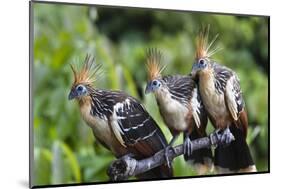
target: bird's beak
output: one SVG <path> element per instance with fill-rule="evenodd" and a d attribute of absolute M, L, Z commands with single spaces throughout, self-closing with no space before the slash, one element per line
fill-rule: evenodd
<path fill-rule="evenodd" d="M 195 64 L 192 66 L 192 70 L 190 74 L 192 78 L 195 78 L 197 74 L 198 70 L 198 68 L 196 64 Z"/>
<path fill-rule="evenodd" d="M 148 94 L 152 92 L 152 88 L 150 84 L 151 83 L 148 83 L 145 90 L 145 94 Z"/>
<path fill-rule="evenodd" d="M 75 90 L 71 90 L 68 96 L 68 100 L 71 100 L 77 97 L 77 92 Z"/>
<path fill-rule="evenodd" d="M 196 71 L 194 71 L 192 70 L 190 74 L 191 77 L 194 78 L 196 77 Z"/>

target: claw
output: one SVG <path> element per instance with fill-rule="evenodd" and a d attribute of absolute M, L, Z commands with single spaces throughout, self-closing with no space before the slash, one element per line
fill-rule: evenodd
<path fill-rule="evenodd" d="M 175 154 L 175 149 L 170 145 L 169 145 L 165 148 L 165 152 L 163 153 L 165 153 L 165 157 L 167 164 L 168 167 L 171 168 L 172 162 L 172 161 L 169 155 L 169 151 L 172 150 Z"/>
<path fill-rule="evenodd" d="M 217 144 L 214 144 L 217 142 L 213 141 L 214 139 L 212 138 L 216 138 L 216 140 L 220 142 L 220 138 L 219 134 L 221 131 L 221 129 L 216 129 L 212 134 L 211 132 L 209 139 L 210 137 L 211 145 L 216 148 L 217 146 Z"/>
<path fill-rule="evenodd" d="M 189 156 L 191 155 L 193 150 L 192 147 L 192 143 L 189 137 L 187 136 L 184 142 L 184 154 L 188 154 L 186 155 Z"/>
<path fill-rule="evenodd" d="M 227 127 L 223 132 L 220 140 L 220 144 L 225 147 L 226 146 L 228 146 L 234 139 L 234 137 L 231 132 L 229 128 Z"/>

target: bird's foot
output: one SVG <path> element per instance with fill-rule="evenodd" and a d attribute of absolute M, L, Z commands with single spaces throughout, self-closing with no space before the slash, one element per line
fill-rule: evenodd
<path fill-rule="evenodd" d="M 227 128 L 223 130 L 219 141 L 219 144 L 223 146 L 224 147 L 228 146 L 234 139 L 235 141 L 235 139 L 230 130 L 228 126 Z"/>
<path fill-rule="evenodd" d="M 187 136 L 184 142 L 184 154 L 187 154 L 185 155 L 190 156 L 192 153 L 193 152 L 192 143 L 189 137 L 190 136 Z"/>
<path fill-rule="evenodd" d="M 168 145 L 165 149 L 164 155 L 166 160 L 167 165 L 170 169 L 172 165 L 172 159 L 170 157 L 169 151 L 172 150 L 173 152 L 174 153 L 175 153 L 175 149 L 170 145 Z"/>
<path fill-rule="evenodd" d="M 216 140 L 217 141 L 219 141 L 220 137 L 219 138 L 219 133 L 221 130 L 222 129 L 218 129 L 216 130 L 212 133 L 211 133 L 209 137 L 211 142 L 211 144 L 215 149 L 217 146 Z"/>

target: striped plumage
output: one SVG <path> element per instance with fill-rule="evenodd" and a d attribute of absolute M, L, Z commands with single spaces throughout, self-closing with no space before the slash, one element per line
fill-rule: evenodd
<path fill-rule="evenodd" d="M 173 75 L 175 76 L 165 76 L 157 80 L 162 83 L 161 88 L 154 92 L 161 115 L 173 135 L 177 135 L 181 132 L 188 132 L 190 135 L 194 128 L 201 134 L 203 134 L 207 123 L 207 119 L 202 102 L 195 83 L 190 76 Z"/>
<path fill-rule="evenodd" d="M 94 60 L 87 56 L 82 70 L 78 73 L 73 69 L 75 76 L 75 81 L 69 95 L 69 99 L 77 99 L 80 108 L 81 114 L 86 123 L 92 128 L 94 135 L 99 142 L 113 153 L 118 158 L 127 155 L 131 155 L 138 159 L 149 157 L 167 146 L 167 142 L 163 134 L 156 123 L 141 104 L 138 100 L 120 91 L 102 90 L 94 88 L 91 82 L 77 79 L 78 78 L 91 78 L 89 77 L 78 77 L 79 74 L 90 74 L 96 71 L 95 68 L 90 72 Z M 168 168 L 166 164 L 156 168 L 137 177 L 142 179 L 163 178 L 172 177 L 172 168 Z M 83 72 L 83 69 L 87 69 L 89 72 Z"/>
<path fill-rule="evenodd" d="M 238 77 L 235 72 L 228 68 L 217 63 L 209 57 L 214 53 L 209 53 L 214 40 L 208 45 L 208 31 L 201 33 L 197 42 L 197 50 L 195 62 L 193 65 L 192 74 L 193 76 L 198 78 L 199 89 L 202 99 L 205 108 L 211 121 L 215 128 L 224 130 L 224 129 L 229 128 L 235 139 L 229 146 L 224 147 L 218 146 L 215 151 L 215 166 L 217 167 L 217 171 L 223 173 L 241 171 L 245 172 L 250 171 L 256 171 L 256 169 L 250 153 L 249 148 L 246 142 L 247 130 L 248 124 L 247 115 Z M 228 140 L 226 135 L 223 139 Z"/>
<path fill-rule="evenodd" d="M 173 135 L 173 139 L 170 143 L 171 146 L 180 133 L 184 133 L 184 140 L 200 138 L 206 136 L 207 117 L 196 84 L 193 79 L 189 76 L 176 75 L 170 76 L 161 76 L 161 56 L 159 50 L 153 49 L 148 51 L 147 63 L 149 79 L 146 89 L 146 93 L 153 92 L 156 98 L 160 113 L 165 123 Z M 212 162 L 212 156 L 211 149 L 203 149 L 192 152 L 192 156 L 186 153 L 184 157 L 196 165 L 195 167 L 199 174 L 203 174 L 211 168 Z M 158 69 L 150 69 L 153 67 Z M 152 72 L 158 73 L 156 75 Z"/>

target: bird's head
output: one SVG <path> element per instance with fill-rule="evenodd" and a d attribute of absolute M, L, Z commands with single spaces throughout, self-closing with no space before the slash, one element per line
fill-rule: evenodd
<path fill-rule="evenodd" d="M 191 74 L 194 78 L 202 73 L 208 72 L 212 68 L 211 63 L 211 56 L 213 55 L 220 50 L 222 49 L 216 46 L 214 48 L 213 45 L 216 40 L 218 36 L 218 33 L 209 44 L 208 40 L 209 30 L 209 26 L 205 28 L 200 32 L 196 42 L 196 51 L 195 60 L 193 64 Z"/>
<path fill-rule="evenodd" d="M 162 86 L 162 80 L 158 79 L 154 79 L 154 80 L 148 82 L 145 89 L 145 94 L 152 93 L 150 92 L 155 92 L 161 88 Z"/>
<path fill-rule="evenodd" d="M 160 89 L 163 85 L 163 81 L 162 78 L 161 73 L 165 68 L 166 67 L 161 65 L 162 54 L 159 50 L 151 48 L 150 50 L 149 48 L 147 52 L 146 65 L 148 76 L 148 81 L 146 86 L 145 93 L 146 94 L 153 92 L 155 92 Z"/>
<path fill-rule="evenodd" d="M 194 63 L 193 64 L 192 68 L 191 75 L 194 77 L 200 74 L 201 73 L 203 73 L 207 71 L 211 68 L 210 59 L 209 60 L 206 56 L 206 58 L 202 58 L 196 59 Z"/>
<path fill-rule="evenodd" d="M 87 85 L 83 84 L 79 84 L 77 85 L 72 87 L 72 88 L 68 96 L 68 99 L 71 100 L 77 98 L 75 99 L 80 99 L 84 97 L 89 95 L 89 91 L 87 87 Z"/>
<path fill-rule="evenodd" d="M 80 100 L 81 99 L 90 95 L 90 91 L 93 86 L 92 86 L 97 74 L 100 69 L 101 66 L 99 65 L 93 65 L 94 63 L 94 57 L 92 57 L 89 55 L 87 55 L 84 61 L 84 63 L 80 71 L 77 71 L 71 64 L 71 68 L 73 72 L 74 76 L 74 81 L 73 83 L 69 94 L 68 97 L 69 100 L 76 99 Z"/>

